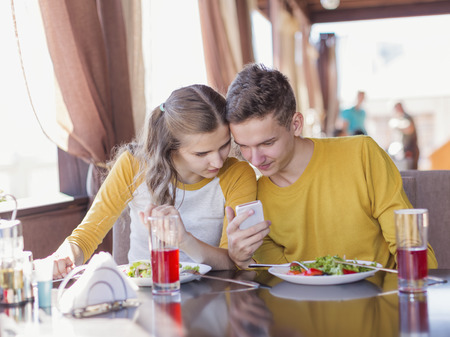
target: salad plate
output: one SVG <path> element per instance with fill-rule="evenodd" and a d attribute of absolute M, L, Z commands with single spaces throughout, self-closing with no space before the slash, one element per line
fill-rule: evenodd
<path fill-rule="evenodd" d="M 277 284 L 270 289 L 271 294 L 277 297 L 294 300 L 307 301 L 342 301 L 373 297 L 378 295 L 382 292 L 380 288 L 374 284 L 366 280 L 365 280 L 352 284 L 344 284 L 330 285 L 326 287 L 319 285 L 305 285 L 295 284 L 285 281 Z"/>
<path fill-rule="evenodd" d="M 199 274 L 205 274 L 210 271 L 212 267 L 208 265 L 188 262 L 180 262 L 181 265 L 180 270 L 180 283 L 184 283 L 189 282 L 199 277 L 193 274 L 186 273 L 182 273 L 183 269 L 191 269 L 197 267 L 199 268 Z M 152 279 L 151 275 L 148 277 L 132 277 L 128 276 L 128 274 L 130 267 L 134 262 L 130 263 L 131 264 L 123 265 L 119 266 L 119 269 L 131 280 L 137 285 L 141 287 L 148 287 L 152 286 Z M 147 263 L 151 264 L 151 260 L 138 260 L 143 263 Z"/>
<path fill-rule="evenodd" d="M 335 285 L 356 282 L 372 276 L 378 271 L 374 270 L 343 275 L 326 275 L 314 276 L 292 275 L 288 274 L 290 270 L 290 265 L 281 265 L 272 267 L 268 270 L 271 274 L 291 283 L 307 285 Z M 374 263 L 370 261 L 356 260 L 346 260 L 349 261 L 355 261 L 361 264 L 370 265 Z M 312 263 L 316 261 L 304 261 L 304 263 Z M 377 264 L 377 266 L 381 267 L 381 264 Z"/>

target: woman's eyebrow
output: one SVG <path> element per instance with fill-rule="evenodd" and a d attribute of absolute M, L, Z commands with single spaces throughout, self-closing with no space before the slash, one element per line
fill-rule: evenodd
<path fill-rule="evenodd" d="M 230 139 L 219 148 L 222 148 L 227 147 L 231 142 L 231 138 L 228 138 Z"/>
<path fill-rule="evenodd" d="M 211 151 L 210 149 L 210 151 L 196 152 L 193 153 L 196 155 L 202 155 L 207 154 L 213 151 Z M 227 147 L 231 142 L 231 137 L 229 140 L 220 147 L 220 149 Z"/>

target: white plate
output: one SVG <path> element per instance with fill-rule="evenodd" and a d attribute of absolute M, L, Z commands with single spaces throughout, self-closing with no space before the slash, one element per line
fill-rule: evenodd
<path fill-rule="evenodd" d="M 284 281 L 277 284 L 270 289 L 271 294 L 277 297 L 294 300 L 307 301 L 341 301 L 350 300 L 373 297 L 378 295 L 381 293 L 381 289 L 374 284 L 366 280 L 365 280 L 352 284 L 346 284 L 330 285 L 326 287 L 319 285 L 302 285 L 285 282 Z"/>
<path fill-rule="evenodd" d="M 210 271 L 212 267 L 208 265 L 188 262 L 180 262 L 183 268 L 186 266 L 194 267 L 198 265 L 200 274 L 205 274 Z M 136 285 L 143 287 L 148 287 L 152 286 L 152 277 L 147 278 L 143 278 L 129 277 Z M 185 283 L 193 280 L 198 276 L 191 274 L 180 274 L 180 283 Z M 118 268 L 127 275 L 129 267 L 132 263 L 128 265 L 122 265 Z M 138 260 L 140 261 L 150 263 L 150 260 Z"/>
<path fill-rule="evenodd" d="M 280 266 L 272 267 L 267 271 L 273 275 L 278 277 L 284 280 L 292 283 L 308 285 L 333 285 L 349 283 L 356 282 L 362 280 L 375 274 L 377 270 L 373 270 L 365 272 L 351 274 L 341 275 L 332 275 L 314 276 L 292 275 L 287 274 L 290 270 L 289 265 L 284 265 Z M 369 265 L 373 263 L 369 261 L 356 260 L 357 263 Z M 306 263 L 311 263 L 315 261 L 303 261 Z M 377 266 L 381 267 L 381 264 L 377 264 Z M 347 260 L 350 261 L 355 261 L 353 260 Z"/>

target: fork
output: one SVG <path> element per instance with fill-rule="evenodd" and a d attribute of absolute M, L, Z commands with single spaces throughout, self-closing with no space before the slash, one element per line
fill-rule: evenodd
<path fill-rule="evenodd" d="M 301 267 L 307 271 L 310 269 L 307 267 L 302 263 L 298 261 L 293 261 L 290 263 L 294 263 L 297 264 Z"/>

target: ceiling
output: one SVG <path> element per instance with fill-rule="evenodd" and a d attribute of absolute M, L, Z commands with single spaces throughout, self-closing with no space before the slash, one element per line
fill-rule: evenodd
<path fill-rule="evenodd" d="M 296 4 L 300 7 L 310 20 L 311 24 L 318 23 L 347 21 L 405 17 L 444 14 L 450 14 L 450 0 L 341 0 L 337 9 L 333 10 L 328 10 L 323 8 L 319 0 L 286 0 L 286 4 Z M 260 10 L 269 17 L 270 5 L 274 0 L 258 0 L 257 2 Z"/>

